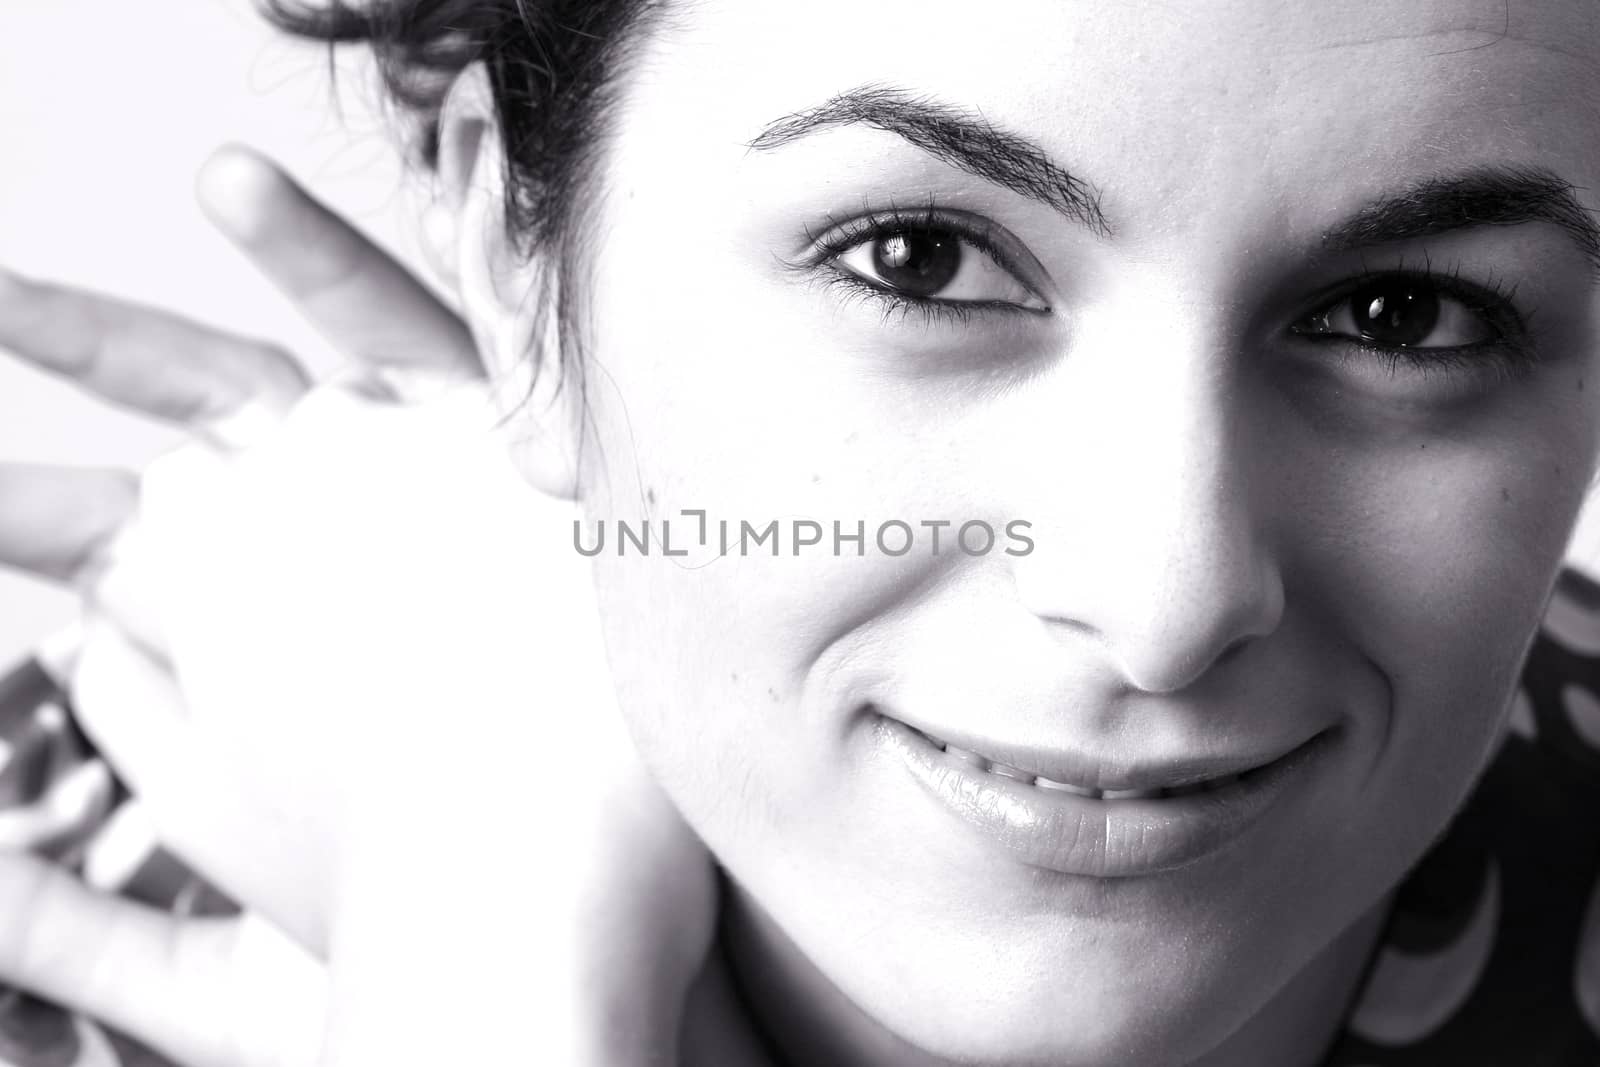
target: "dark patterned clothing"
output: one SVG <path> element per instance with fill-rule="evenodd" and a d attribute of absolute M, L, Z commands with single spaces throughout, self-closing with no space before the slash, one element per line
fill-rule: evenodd
<path fill-rule="evenodd" d="M 1506 735 L 1492 763 L 1450 829 L 1404 881 L 1343 1035 L 1326 1062 L 1329 1067 L 1592 1067 L 1600 1065 L 1600 657 L 1600 585 L 1571 570 L 1563 575 L 1526 665 Z"/>

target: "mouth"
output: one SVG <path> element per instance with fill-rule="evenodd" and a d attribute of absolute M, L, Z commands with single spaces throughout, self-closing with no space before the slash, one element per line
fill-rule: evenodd
<path fill-rule="evenodd" d="M 1272 756 L 1201 760 L 1133 770 L 1101 762 L 1009 750 L 987 744 L 984 751 L 964 747 L 875 711 L 877 736 L 931 798 L 985 838 L 1033 866 L 1061 873 L 1106 878 L 1150 874 L 1186 866 L 1224 848 L 1267 814 L 1331 744 L 1331 731 L 1325 730 L 1288 751 Z"/>
<path fill-rule="evenodd" d="M 971 766 L 976 772 L 990 774 L 1042 789 L 1107 800 L 1170 798 L 1223 789 L 1268 764 L 1273 760 L 1236 761 L 1237 769 L 1209 773 L 1194 763 L 1161 771 L 1115 775 L 1108 779 L 1102 771 L 1085 771 L 1077 781 L 1071 780 L 1073 771 L 1062 769 L 1056 778 L 982 754 L 976 750 L 960 747 L 932 734 L 905 724 L 928 744 L 956 760 Z M 1118 785 L 1093 785 L 1090 781 L 1108 782 L 1113 780 L 1123 783 Z"/>

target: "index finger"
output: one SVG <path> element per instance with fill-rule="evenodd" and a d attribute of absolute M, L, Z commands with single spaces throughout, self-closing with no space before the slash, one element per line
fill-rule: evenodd
<path fill-rule="evenodd" d="M 304 190 L 275 164 L 251 150 L 231 145 L 216 152 L 201 171 L 197 187 L 202 206 L 213 221 L 339 350 L 370 368 L 419 373 L 447 380 L 475 379 L 484 375 L 471 335 L 462 319 L 405 266 Z"/>

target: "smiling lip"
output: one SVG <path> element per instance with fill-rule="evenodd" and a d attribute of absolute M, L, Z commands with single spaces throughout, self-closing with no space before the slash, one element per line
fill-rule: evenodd
<path fill-rule="evenodd" d="M 1237 759 L 1167 766 L 1100 777 L 1098 786 L 1047 779 L 944 742 L 893 718 L 878 716 L 876 726 L 881 741 L 902 760 L 918 783 L 934 798 L 969 825 L 1031 865 L 1061 873 L 1107 878 L 1156 873 L 1190 864 L 1230 843 L 1270 809 L 1274 801 L 1327 745 L 1327 731 L 1276 757 L 1247 764 Z"/>

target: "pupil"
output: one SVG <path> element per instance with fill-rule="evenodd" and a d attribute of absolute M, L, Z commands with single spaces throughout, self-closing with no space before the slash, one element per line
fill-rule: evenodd
<path fill-rule="evenodd" d="M 897 290 L 916 296 L 932 296 L 946 287 L 957 274 L 961 260 L 960 240 L 953 234 L 935 230 L 903 230 L 880 238 L 873 245 L 874 268 L 883 281 Z"/>
<path fill-rule="evenodd" d="M 1381 282 L 1354 294 L 1351 299 L 1355 323 L 1363 338 L 1392 346 L 1407 346 L 1419 344 L 1432 332 L 1439 319 L 1439 303 L 1437 295 L 1427 287 Z"/>

